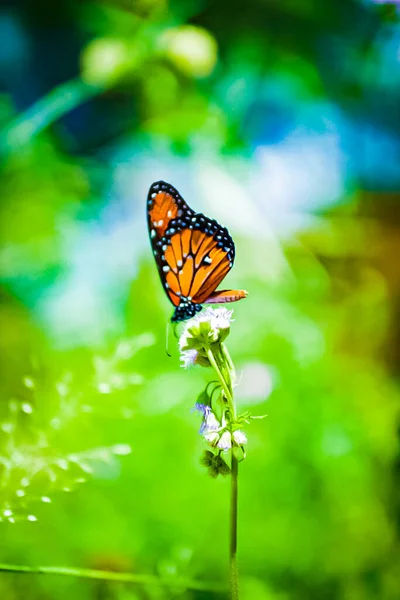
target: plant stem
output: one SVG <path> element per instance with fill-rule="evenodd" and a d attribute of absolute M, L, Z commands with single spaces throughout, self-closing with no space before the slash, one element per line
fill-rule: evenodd
<path fill-rule="evenodd" d="M 238 499 L 238 459 L 236 458 L 233 448 L 231 450 L 231 496 L 230 519 L 230 580 L 231 600 L 239 600 L 239 582 L 238 575 L 237 552 L 237 521 Z"/>
<path fill-rule="evenodd" d="M 226 397 L 229 403 L 232 414 L 235 419 L 235 409 L 233 400 L 231 392 L 227 383 L 220 370 L 213 353 L 211 349 L 207 348 L 206 350 L 209 361 L 211 365 L 215 370 L 220 381 Z"/>
<path fill-rule="evenodd" d="M 233 445 L 231 451 L 231 488 L 230 511 L 230 590 L 231 600 L 239 600 L 239 585 L 237 556 L 237 523 L 238 501 L 238 460 L 235 455 Z M 207 355 L 210 363 L 216 372 L 228 401 L 231 413 L 231 420 L 236 421 L 236 409 L 233 396 L 232 387 L 232 377 L 235 373 L 234 366 L 225 345 L 221 344 L 222 358 L 225 363 L 225 367 L 222 372 L 214 355 L 211 349 L 207 349 Z M 226 379 L 223 374 L 224 371 Z"/>
<path fill-rule="evenodd" d="M 188 589 L 216 593 L 225 591 L 225 587 L 217 583 L 187 579 L 161 578 L 151 575 L 104 571 L 105 570 L 85 569 L 70 567 L 37 566 L 19 565 L 4 564 L 0 563 L 0 572 L 25 573 L 48 575 L 68 576 L 72 577 L 137 584 L 160 586 L 174 588 L 178 588 L 182 587 Z"/>
<path fill-rule="evenodd" d="M 231 374 L 231 378 L 235 378 L 236 376 L 235 368 L 227 348 L 225 344 L 221 342 L 221 345 L 222 353 L 228 365 Z"/>

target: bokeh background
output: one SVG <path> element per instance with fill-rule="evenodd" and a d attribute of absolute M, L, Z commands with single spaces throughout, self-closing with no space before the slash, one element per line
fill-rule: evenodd
<path fill-rule="evenodd" d="M 235 306 L 235 319 L 228 345 L 240 376 L 236 399 L 241 409 L 269 416 L 248 426 L 248 456 L 240 471 L 239 557 L 243 600 L 394 600 L 400 597 L 399 388 L 400 328 L 400 3 L 362 0 L 89 0 L 4 0 L 0 11 L 1 237 L 0 563 L 71 566 L 142 573 L 171 579 L 172 587 L 114 584 L 45 575 L 0 573 L 0 596 L 6 600 L 120 600 L 225 598 L 224 593 L 189 591 L 172 584 L 181 577 L 226 583 L 229 480 L 208 478 L 199 460 L 205 446 L 198 433 L 199 417 L 190 410 L 210 376 L 207 369 L 182 370 L 172 337 L 172 359 L 165 354 L 165 327 L 172 310 L 160 285 L 147 237 L 144 202 L 151 182 L 162 178 L 176 186 L 192 207 L 217 219 L 229 228 L 236 242 L 237 258 L 226 284 L 250 290 L 248 299 Z"/>

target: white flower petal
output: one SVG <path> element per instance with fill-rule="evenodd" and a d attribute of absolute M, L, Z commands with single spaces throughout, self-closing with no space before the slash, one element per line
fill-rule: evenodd
<path fill-rule="evenodd" d="M 182 353 L 183 348 L 188 347 L 188 340 L 194 337 L 190 331 L 198 327 L 203 323 L 208 323 L 210 330 L 210 341 L 218 341 L 220 330 L 225 330 L 229 329 L 233 320 L 232 317 L 233 311 L 223 307 L 215 308 L 209 307 L 189 320 L 186 324 L 183 332 L 180 337 L 179 344 Z"/>
<path fill-rule="evenodd" d="M 233 433 L 233 438 L 235 443 L 239 446 L 241 446 L 247 443 L 247 438 L 245 434 L 242 431 L 238 430 Z"/>
<path fill-rule="evenodd" d="M 215 415 L 211 412 L 205 419 L 205 425 L 206 429 L 208 432 L 217 430 L 220 428 L 220 424 L 217 419 Z"/>
<path fill-rule="evenodd" d="M 217 445 L 217 447 L 223 450 L 227 450 L 231 448 L 232 444 L 231 436 L 230 432 L 226 431 L 225 431 L 221 437 Z"/>
<path fill-rule="evenodd" d="M 196 359 L 197 361 L 198 354 L 197 350 L 193 349 L 192 349 L 181 351 L 181 354 L 180 359 L 182 363 L 182 368 L 187 368 L 196 364 Z"/>
<path fill-rule="evenodd" d="M 215 446 L 219 440 L 220 438 L 219 433 L 217 432 L 212 432 L 205 435 L 204 436 L 205 439 L 210 445 Z"/>

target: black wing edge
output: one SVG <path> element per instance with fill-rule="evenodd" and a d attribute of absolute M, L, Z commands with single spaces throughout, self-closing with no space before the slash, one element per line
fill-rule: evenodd
<path fill-rule="evenodd" d="M 157 195 L 156 194 L 160 192 L 165 192 L 171 195 L 176 201 L 178 205 L 187 204 L 183 198 L 175 187 L 168 183 L 162 180 L 158 180 L 160 181 L 153 182 L 150 187 L 147 198 L 147 205 L 149 209 L 152 206 L 153 194 Z"/>

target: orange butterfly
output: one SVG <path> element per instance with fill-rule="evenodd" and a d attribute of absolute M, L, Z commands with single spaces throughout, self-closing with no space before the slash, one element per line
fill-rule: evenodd
<path fill-rule="evenodd" d="M 175 309 L 171 321 L 182 321 L 192 317 L 202 309 L 202 303 L 221 303 L 237 301 L 248 296 L 245 290 L 215 290 L 233 266 L 235 254 L 234 243 L 227 229 L 200 213 L 196 213 L 191 209 L 173 186 L 163 181 L 157 181 L 151 185 L 147 200 L 147 218 L 151 244 L 163 286 Z"/>

